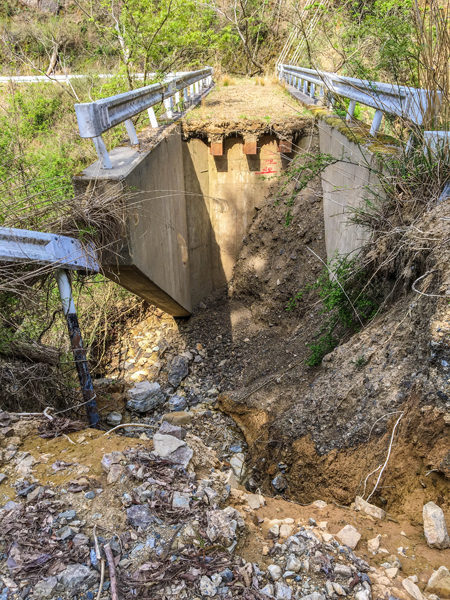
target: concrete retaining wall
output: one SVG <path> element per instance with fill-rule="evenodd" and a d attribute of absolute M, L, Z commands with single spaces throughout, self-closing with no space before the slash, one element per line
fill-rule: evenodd
<path fill-rule="evenodd" d="M 338 158 L 339 161 L 326 167 L 322 174 L 323 204 L 327 256 L 329 260 L 337 253 L 344 255 L 357 252 L 368 239 L 370 235 L 367 230 L 348 221 L 352 214 L 352 209 L 365 208 L 367 199 L 374 200 L 383 194 L 377 174 L 377 162 L 374 154 L 352 141 L 337 128 L 323 120 L 319 120 L 320 151 Z"/>

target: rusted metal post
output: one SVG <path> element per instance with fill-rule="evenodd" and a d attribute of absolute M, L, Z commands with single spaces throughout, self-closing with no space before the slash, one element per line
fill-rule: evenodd
<path fill-rule="evenodd" d="M 88 363 L 77 316 L 70 282 L 67 271 L 63 269 L 56 269 L 55 274 L 62 303 L 64 314 L 66 318 L 71 345 L 83 397 L 89 422 L 92 427 L 97 427 L 99 423 L 99 417 L 92 380 L 89 370 Z"/>

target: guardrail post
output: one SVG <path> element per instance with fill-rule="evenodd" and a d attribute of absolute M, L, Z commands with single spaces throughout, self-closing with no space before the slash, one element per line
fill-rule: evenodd
<path fill-rule="evenodd" d="M 189 101 L 188 90 L 187 86 L 186 88 L 183 89 L 183 99 L 185 106 L 187 106 Z"/>
<path fill-rule="evenodd" d="M 158 126 L 157 118 L 156 117 L 153 107 L 149 107 L 148 110 L 148 114 L 150 122 L 151 127 L 153 128 L 157 128 Z"/>
<path fill-rule="evenodd" d="M 98 156 L 102 164 L 102 168 L 107 169 L 111 169 L 112 165 L 106 146 L 101 135 L 92 138 Z"/>
<path fill-rule="evenodd" d="M 349 122 L 352 120 L 356 104 L 356 102 L 355 100 L 351 100 L 349 104 L 349 105 L 346 116 L 346 121 Z"/>
<path fill-rule="evenodd" d="M 163 101 L 164 106 L 166 110 L 166 112 L 167 118 L 171 119 L 173 117 L 172 106 L 172 101 L 171 103 L 172 98 L 165 98 Z"/>
<path fill-rule="evenodd" d="M 374 136 L 375 137 L 380 127 L 383 115 L 383 111 L 379 110 L 378 109 L 375 113 L 372 123 L 370 131 L 370 135 Z"/>
<path fill-rule="evenodd" d="M 83 346 L 83 342 L 73 299 L 70 281 L 67 272 L 63 269 L 58 269 L 55 273 L 64 313 L 67 323 L 73 354 L 84 401 L 89 422 L 92 427 L 97 427 L 100 419 L 95 399 L 96 395 L 94 391 L 85 350 Z"/>
<path fill-rule="evenodd" d="M 308 81 L 305 79 L 303 83 L 303 93 L 307 95 L 308 93 Z"/>
<path fill-rule="evenodd" d="M 130 118 L 125 121 L 126 132 L 127 131 L 130 141 L 131 145 L 138 145 L 139 141 L 137 135 L 134 125 Z"/>
<path fill-rule="evenodd" d="M 310 83 L 310 97 L 313 98 L 315 97 L 315 85 L 314 83 Z"/>
<path fill-rule="evenodd" d="M 178 109 L 179 107 L 180 99 L 180 95 L 178 91 L 175 94 L 175 105 Z"/>

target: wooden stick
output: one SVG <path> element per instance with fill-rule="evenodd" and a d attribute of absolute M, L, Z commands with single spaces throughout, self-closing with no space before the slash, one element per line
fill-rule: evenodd
<path fill-rule="evenodd" d="M 107 559 L 110 577 L 111 596 L 111 600 L 119 600 L 117 585 L 116 571 L 115 566 L 114 557 L 109 543 L 104 545 L 104 551 Z"/>

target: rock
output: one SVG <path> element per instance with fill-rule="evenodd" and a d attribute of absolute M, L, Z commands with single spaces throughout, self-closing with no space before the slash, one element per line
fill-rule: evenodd
<path fill-rule="evenodd" d="M 37 463 L 33 456 L 28 453 L 22 453 L 22 455 L 18 462 L 16 469 L 17 473 L 23 477 L 26 477 L 30 475 L 33 469 L 33 466 Z"/>
<path fill-rule="evenodd" d="M 175 437 L 181 440 L 184 440 L 186 436 L 186 430 L 181 427 L 172 424 L 166 421 L 163 421 L 158 431 L 158 433 L 166 435 L 170 435 Z"/>
<path fill-rule="evenodd" d="M 218 509 L 208 511 L 207 516 L 207 528 L 206 533 L 209 540 L 228 547 L 235 541 L 237 529 L 244 527 L 244 522 L 241 516 L 237 510 L 230 506 L 229 506 L 222 510 Z"/>
<path fill-rule="evenodd" d="M 57 515 L 57 519 L 60 520 L 64 519 L 67 521 L 71 521 L 75 519 L 76 517 L 76 512 L 74 509 L 70 509 L 62 512 Z"/>
<path fill-rule="evenodd" d="M 55 532 L 55 538 L 58 540 L 64 541 L 65 540 L 70 539 L 74 536 L 76 532 L 72 528 L 68 526 L 65 526 Z"/>
<path fill-rule="evenodd" d="M 450 539 L 447 530 L 444 514 L 441 508 L 433 502 L 429 502 L 423 506 L 423 518 L 424 532 L 428 545 L 435 548 L 444 549 L 450 547 Z"/>
<path fill-rule="evenodd" d="M 277 523 L 273 525 L 272 525 L 268 531 L 268 535 L 273 538 L 277 538 L 279 536 L 280 528 L 279 524 Z"/>
<path fill-rule="evenodd" d="M 188 375 L 189 371 L 189 362 L 187 358 L 180 355 L 175 357 L 172 361 L 170 365 L 168 376 L 168 380 L 171 385 L 176 388 L 180 385 L 181 381 Z"/>
<path fill-rule="evenodd" d="M 178 509 L 189 510 L 190 506 L 190 496 L 187 494 L 185 494 L 175 491 L 173 495 L 172 506 L 173 509 Z"/>
<path fill-rule="evenodd" d="M 275 596 L 277 600 L 291 600 L 292 596 L 292 590 L 286 583 L 277 581 L 275 584 Z"/>
<path fill-rule="evenodd" d="M 171 435 L 167 435 L 156 433 L 153 438 L 154 446 L 154 452 L 159 456 L 168 460 L 174 464 L 181 464 L 185 469 L 188 465 L 193 455 L 193 450 L 183 441 Z"/>
<path fill-rule="evenodd" d="M 87 545 L 89 544 L 89 539 L 87 535 L 81 533 L 77 533 L 72 540 L 73 545 L 76 547 Z"/>
<path fill-rule="evenodd" d="M 203 596 L 210 597 L 214 597 L 217 593 L 217 588 L 214 584 L 209 577 L 205 575 L 201 577 L 200 582 L 200 591 L 202 595 Z"/>
<path fill-rule="evenodd" d="M 7 479 L 7 475 L 3 473 L 0 473 L 0 484 L 1 484 Z"/>
<path fill-rule="evenodd" d="M 270 597 L 274 597 L 274 586 L 271 584 L 267 584 L 265 587 L 260 590 L 263 594 Z"/>
<path fill-rule="evenodd" d="M 106 417 L 106 422 L 113 427 L 118 425 L 121 424 L 122 420 L 122 415 L 120 412 L 116 411 L 111 411 Z"/>
<path fill-rule="evenodd" d="M 357 547 L 358 543 L 361 538 L 361 535 L 356 528 L 351 525 L 347 525 L 339 531 L 336 536 L 342 544 L 347 546 L 353 550 Z"/>
<path fill-rule="evenodd" d="M 365 589 L 358 591 L 355 595 L 355 600 L 371 600 L 371 593 L 369 590 Z"/>
<path fill-rule="evenodd" d="M 176 425 L 184 425 L 188 424 L 192 421 L 194 417 L 194 413 L 190 412 L 181 411 L 179 412 L 175 412 L 165 413 L 162 417 L 163 422 L 167 422 Z"/>
<path fill-rule="evenodd" d="M 58 581 L 56 577 L 51 576 L 43 580 L 38 581 L 35 586 L 33 591 L 34 595 L 38 598 L 50 598 L 53 594 L 58 583 Z"/>
<path fill-rule="evenodd" d="M 286 569 L 289 571 L 298 572 L 302 569 L 302 564 L 300 560 L 293 555 L 290 555 L 288 559 L 286 565 Z"/>
<path fill-rule="evenodd" d="M 286 538 L 290 537 L 293 531 L 293 526 L 289 524 L 284 523 L 280 525 L 279 534 L 280 538 Z"/>
<path fill-rule="evenodd" d="M 187 401 L 185 397 L 174 395 L 176 396 L 172 396 L 169 400 L 169 407 L 171 411 L 177 411 L 177 412 L 186 410 L 187 405 Z"/>
<path fill-rule="evenodd" d="M 237 453 L 231 457 L 230 462 L 231 467 L 236 477 L 240 480 L 243 476 L 245 472 L 245 457 L 243 453 Z"/>
<path fill-rule="evenodd" d="M 331 597 L 335 594 L 333 584 L 330 580 L 328 580 L 325 582 L 325 586 L 327 593 L 327 595 Z"/>
<path fill-rule="evenodd" d="M 234 580 L 234 575 L 232 570 L 228 568 L 225 568 L 220 574 L 221 577 L 223 582 L 229 583 Z"/>
<path fill-rule="evenodd" d="M 355 501 L 355 509 L 366 513 L 375 518 L 380 519 L 384 519 L 386 515 L 384 510 L 376 506 L 365 501 L 362 497 L 356 496 Z"/>
<path fill-rule="evenodd" d="M 95 494 L 96 495 L 94 491 L 90 491 L 85 493 L 85 498 L 90 500 L 95 498 Z"/>
<path fill-rule="evenodd" d="M 245 499 L 248 505 L 252 510 L 256 510 L 265 505 L 264 497 L 259 494 L 246 494 Z"/>
<path fill-rule="evenodd" d="M 325 600 L 325 596 L 322 594 L 318 592 L 314 592 L 312 593 L 304 596 L 299 600 Z"/>
<path fill-rule="evenodd" d="M 155 382 L 151 383 L 148 381 L 142 381 L 135 384 L 132 388 L 128 390 L 128 400 L 126 405 L 129 410 L 141 413 L 149 412 L 154 410 L 165 402 L 165 396 L 161 389 L 159 384 Z"/>
<path fill-rule="evenodd" d="M 314 506 L 320 509 L 324 509 L 327 505 L 327 503 L 322 500 L 317 500 L 312 503 L 312 506 Z"/>
<path fill-rule="evenodd" d="M 146 529 L 150 524 L 153 520 L 153 516 L 150 508 L 146 505 L 133 505 L 127 509 L 127 518 L 129 523 L 133 526 L 137 528 Z"/>
<path fill-rule="evenodd" d="M 345 596 L 347 595 L 344 589 L 340 584 L 336 582 L 332 582 L 332 585 L 336 594 L 340 596 Z"/>
<path fill-rule="evenodd" d="M 73 595 L 85 591 L 95 583 L 98 578 L 98 574 L 84 565 L 80 564 L 72 564 L 59 574 L 57 578 L 60 584 Z"/>
<path fill-rule="evenodd" d="M 112 465 L 120 463 L 120 461 L 124 460 L 125 458 L 122 452 L 116 451 L 112 451 L 114 452 L 104 454 L 101 460 L 102 467 L 107 473 L 111 469 Z"/>
<path fill-rule="evenodd" d="M 408 593 L 411 596 L 416 600 L 425 600 L 425 598 L 416 584 L 408 578 L 407 578 L 402 581 L 402 585 L 403 587 Z"/>
<path fill-rule="evenodd" d="M 116 483 L 122 476 L 125 472 L 125 470 L 123 466 L 119 464 L 113 464 L 110 469 L 108 473 L 107 479 L 107 483 L 110 484 Z"/>
<path fill-rule="evenodd" d="M 397 575 L 399 570 L 398 567 L 390 567 L 385 569 L 386 574 L 390 579 L 394 579 Z"/>
<path fill-rule="evenodd" d="M 277 492 L 281 493 L 286 490 L 288 486 L 286 478 L 281 474 L 278 474 L 271 482 L 272 486 Z"/>
<path fill-rule="evenodd" d="M 436 594 L 440 597 L 446 598 L 450 598 L 450 572 L 445 566 L 441 566 L 438 570 L 434 571 L 428 581 L 426 588 L 426 590 Z"/>
<path fill-rule="evenodd" d="M 338 563 L 334 566 L 334 573 L 337 575 L 343 576 L 344 577 L 348 577 L 352 576 L 352 570 L 349 566 Z"/>
<path fill-rule="evenodd" d="M 381 535 L 379 533 L 376 537 L 371 539 L 367 541 L 367 546 L 370 553 L 376 554 L 380 546 Z"/>
<path fill-rule="evenodd" d="M 268 571 L 273 581 L 278 581 L 282 576 L 282 571 L 281 567 L 275 564 L 272 564 L 267 567 L 267 571 Z"/>

